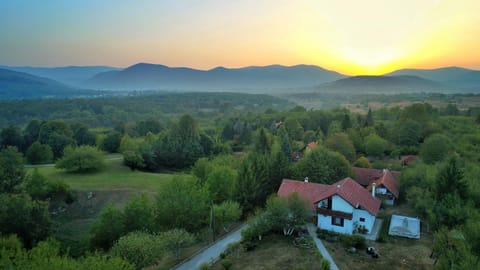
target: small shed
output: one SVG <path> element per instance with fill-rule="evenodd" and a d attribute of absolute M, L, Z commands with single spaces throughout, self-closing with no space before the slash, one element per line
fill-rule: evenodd
<path fill-rule="evenodd" d="M 396 215 L 392 215 L 390 223 L 389 231 L 389 235 L 396 236 L 418 239 L 420 238 L 420 219 L 411 217 Z"/>

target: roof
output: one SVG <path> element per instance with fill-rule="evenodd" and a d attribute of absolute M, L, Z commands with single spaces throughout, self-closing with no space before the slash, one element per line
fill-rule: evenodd
<path fill-rule="evenodd" d="M 309 143 L 308 143 L 306 147 L 312 149 L 316 148 L 318 144 L 316 144 L 318 143 L 314 141 Z"/>
<path fill-rule="evenodd" d="M 368 188 L 366 189 L 370 191 L 374 182 L 377 187 L 383 186 L 395 196 L 395 198 L 398 198 L 399 194 L 399 186 L 398 182 L 391 172 L 387 169 L 383 169 L 382 176 L 373 182 L 369 184 Z"/>
<path fill-rule="evenodd" d="M 415 161 L 417 160 L 417 156 L 413 155 L 405 155 L 407 156 L 402 156 L 401 162 L 405 164 L 410 162 Z"/>
<path fill-rule="evenodd" d="M 277 193 L 278 196 L 288 196 L 293 193 L 296 192 L 302 197 L 306 199 L 310 202 L 311 211 L 315 210 L 315 200 L 317 196 L 325 191 L 330 188 L 330 185 L 319 184 L 315 183 L 287 179 L 283 179 L 283 180 Z"/>
<path fill-rule="evenodd" d="M 366 168 L 354 167 L 352 169 L 353 179 L 358 183 L 363 186 L 367 187 L 368 186 L 375 181 L 383 176 L 383 170 Z M 401 173 L 397 171 L 390 171 L 390 172 L 395 179 L 395 181 L 398 181 L 398 179 Z"/>
<path fill-rule="evenodd" d="M 380 208 L 381 202 L 378 198 L 372 196 L 370 192 L 364 188 L 352 179 L 348 177 L 329 186 L 329 188 L 320 194 L 315 198 L 314 203 L 321 201 L 334 195 L 338 195 L 346 201 L 355 208 L 363 207 L 366 210 L 372 215 L 376 216 Z"/>

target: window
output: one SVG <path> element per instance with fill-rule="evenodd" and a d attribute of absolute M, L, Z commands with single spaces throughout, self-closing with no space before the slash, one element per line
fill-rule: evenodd
<path fill-rule="evenodd" d="M 365 218 L 360 217 L 362 218 L 358 219 L 361 221 L 359 222 L 365 222 Z"/>
<path fill-rule="evenodd" d="M 344 219 L 339 217 L 332 217 L 332 225 L 343 227 L 344 225 Z"/>

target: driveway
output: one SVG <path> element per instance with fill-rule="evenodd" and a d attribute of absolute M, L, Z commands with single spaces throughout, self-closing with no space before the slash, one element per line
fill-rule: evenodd
<path fill-rule="evenodd" d="M 193 270 L 200 269 L 200 266 L 204 263 L 210 263 L 217 260 L 222 252 L 227 248 L 228 244 L 235 242 L 241 241 L 241 232 L 247 225 L 245 224 L 235 231 L 231 232 L 231 233 L 195 255 L 186 261 L 179 265 L 173 268 L 179 270 Z"/>
<path fill-rule="evenodd" d="M 316 228 L 314 224 L 312 223 L 308 223 L 307 226 L 308 231 L 310 235 L 313 239 L 323 258 L 327 259 L 330 263 L 330 269 L 333 270 L 339 270 L 338 266 L 335 263 L 333 259 L 321 241 L 318 237 L 316 233 Z"/>

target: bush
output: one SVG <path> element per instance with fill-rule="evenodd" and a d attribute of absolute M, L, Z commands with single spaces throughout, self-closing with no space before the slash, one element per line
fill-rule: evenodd
<path fill-rule="evenodd" d="M 104 159 L 102 153 L 94 147 L 90 146 L 81 146 L 74 148 L 69 146 L 65 149 L 63 158 L 57 161 L 56 167 L 61 169 L 65 169 L 70 172 L 83 172 L 99 170 L 103 167 Z"/>
<path fill-rule="evenodd" d="M 135 265 L 137 269 L 141 269 L 148 266 L 153 265 L 162 253 L 161 240 L 158 236 L 140 232 L 135 232 L 126 235 L 120 238 L 114 245 L 111 250 L 112 254 L 122 258 Z"/>
<path fill-rule="evenodd" d="M 361 249 L 366 247 L 366 242 L 365 238 L 359 235 L 342 235 L 342 242 L 345 247 L 354 247 L 358 249 Z"/>
<path fill-rule="evenodd" d="M 210 264 L 208 263 L 204 263 L 200 265 L 200 270 L 210 270 L 211 268 Z"/>
<path fill-rule="evenodd" d="M 326 260 L 328 259 L 322 258 L 320 261 L 320 270 L 330 270 L 330 261 Z"/>
<path fill-rule="evenodd" d="M 227 259 L 222 259 L 224 260 L 221 260 L 220 264 L 222 265 L 225 270 L 227 270 L 231 269 L 231 268 L 233 264 L 233 262 Z"/>

